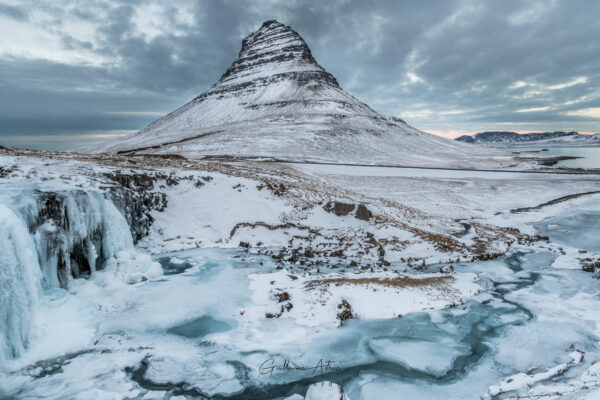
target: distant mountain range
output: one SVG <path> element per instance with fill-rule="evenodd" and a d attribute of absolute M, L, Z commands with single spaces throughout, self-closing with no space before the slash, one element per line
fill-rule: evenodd
<path fill-rule="evenodd" d="M 486 145 L 535 145 L 539 144 L 546 145 L 592 145 L 596 144 L 600 145 L 600 133 L 593 135 L 582 135 L 575 131 L 567 132 L 559 131 L 551 132 L 533 133 L 519 134 L 515 132 L 505 131 L 487 131 L 471 135 L 464 135 L 457 138 L 455 140 L 467 143 L 481 144 Z"/>

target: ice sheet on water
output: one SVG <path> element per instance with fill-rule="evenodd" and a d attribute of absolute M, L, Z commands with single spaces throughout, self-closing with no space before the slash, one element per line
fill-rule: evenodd
<path fill-rule="evenodd" d="M 598 228 L 600 225 L 600 210 L 598 197 L 593 197 L 585 201 L 581 200 L 577 202 L 577 207 L 572 207 L 566 211 L 557 215 L 547 218 L 535 224 L 536 228 L 556 242 L 580 249 L 591 251 L 600 251 L 600 240 L 598 240 Z"/>
<path fill-rule="evenodd" d="M 457 343 L 448 337 L 438 341 L 413 340 L 402 338 L 385 338 L 383 339 L 376 339 L 369 341 L 369 346 L 380 360 L 390 361 L 398 364 L 406 368 L 417 370 L 424 373 L 436 376 L 442 376 L 448 372 L 453 366 L 455 361 L 459 356 L 468 354 L 470 347 L 462 343 Z"/>

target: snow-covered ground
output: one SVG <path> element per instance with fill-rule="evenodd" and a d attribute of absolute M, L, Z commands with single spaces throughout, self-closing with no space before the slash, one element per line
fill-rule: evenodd
<path fill-rule="evenodd" d="M 559 197 L 600 190 L 600 177 L 593 175 L 406 169 L 243 162 L 197 161 L 167 158 L 7 151 L 0 158 L 0 197 L 2 282 L 2 365 L 0 394 L 20 398 L 169 398 L 202 396 L 241 399 L 328 398 L 341 396 L 337 383 L 351 399 L 394 398 L 471 399 L 518 396 L 553 398 L 559 392 L 577 399 L 579 391 L 592 399 L 600 386 L 595 361 L 600 360 L 598 280 L 581 267 L 599 257 L 596 237 L 600 219 L 597 193 L 552 203 Z M 54 231 L 67 254 L 84 244 L 94 265 L 88 274 L 55 278 L 66 267 L 56 258 L 40 258 Z M 84 266 L 84 261 L 71 259 L 70 272 Z M 67 199 L 57 210 L 51 193 Z M 135 230 L 129 224 L 144 233 L 134 245 Z M 535 237 L 538 233 L 549 237 L 550 243 Z M 129 189 L 142 197 L 128 197 Z"/>
<path fill-rule="evenodd" d="M 479 218 L 499 224 L 528 228 L 518 221 L 524 219 L 518 214 L 511 214 L 511 210 L 520 208 L 533 207 L 567 195 L 600 191 L 600 173 L 592 174 L 575 174 L 547 171 L 521 173 L 506 171 L 493 172 L 485 171 L 376 167 L 341 166 L 310 164 L 290 164 L 293 168 L 323 179 L 341 187 L 350 187 L 353 191 L 371 196 L 389 199 L 435 215 L 451 215 L 457 218 Z M 535 215 L 543 215 L 544 209 Z"/>
<path fill-rule="evenodd" d="M 250 288 L 253 293 L 253 301 L 259 307 L 253 307 L 246 312 L 256 317 L 268 314 L 277 317 L 289 317 L 294 319 L 298 325 L 315 326 L 337 326 L 343 324 L 344 311 L 348 318 L 371 319 L 382 319 L 399 318 L 405 315 L 424 310 L 445 308 L 459 305 L 480 291 L 480 286 L 475 283 L 478 279 L 477 275 L 465 273 L 457 274 L 410 274 L 397 272 L 357 273 L 340 273 L 320 274 L 316 277 L 312 274 L 294 274 L 285 269 L 275 272 L 250 275 Z"/>

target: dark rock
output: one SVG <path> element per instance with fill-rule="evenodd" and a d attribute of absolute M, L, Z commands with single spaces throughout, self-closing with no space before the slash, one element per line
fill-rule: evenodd
<path fill-rule="evenodd" d="M 6 177 L 16 169 L 15 166 L 9 167 L 1 167 L 0 165 L 0 178 L 4 178 Z"/>
<path fill-rule="evenodd" d="M 135 243 L 147 235 L 154 220 L 151 214 L 152 211 L 164 211 L 168 203 L 166 194 L 153 189 L 156 181 L 160 179 L 166 180 L 168 185 L 173 185 L 179 182 L 179 179 L 173 175 L 170 176 L 158 174 L 151 175 L 143 173 L 123 174 L 125 173 L 113 173 L 104 175 L 116 184 L 110 190 L 111 199 L 115 205 L 124 215 L 129 225 Z"/>
<path fill-rule="evenodd" d="M 368 243 L 374 246 L 377 244 L 377 240 L 375 238 L 373 233 L 369 232 L 366 233 L 367 239 L 367 243 Z"/>
<path fill-rule="evenodd" d="M 342 302 L 338 305 L 338 309 L 342 310 L 337 314 L 337 319 L 340 320 L 340 326 L 343 326 L 345 320 L 353 318 L 352 308 L 348 301 L 346 299 L 342 299 Z"/>
<path fill-rule="evenodd" d="M 318 66 L 304 40 L 291 28 L 275 21 L 266 21 L 259 30 L 246 37 L 242 43 L 242 48 L 238 57 L 222 76 L 218 82 L 222 84 L 244 75 L 245 72 L 262 65 L 275 64 L 287 61 L 295 61 L 299 63 Z M 313 71 L 287 72 L 279 76 L 271 76 L 273 80 L 290 79 L 300 83 L 315 81 L 338 87 L 338 83 L 332 75 L 319 68 Z M 234 85 L 228 90 L 248 90 L 252 88 L 255 81 L 247 81 L 240 85 Z M 218 94 L 217 88 L 224 86 L 216 84 L 216 88 L 208 92 L 214 96 Z M 273 49 L 270 44 L 274 46 L 280 43 L 288 43 L 285 47 Z"/>
<path fill-rule="evenodd" d="M 277 299 L 278 297 L 278 302 L 281 303 L 285 301 L 289 301 L 291 298 L 290 294 L 287 292 L 284 292 L 276 294 Z"/>
<path fill-rule="evenodd" d="M 380 262 L 381 261 L 384 259 L 385 255 L 385 249 L 380 245 L 377 250 Z"/>
<path fill-rule="evenodd" d="M 304 253 L 304 257 L 309 258 L 313 258 L 315 255 L 314 251 L 309 247 L 305 249 Z"/>
<path fill-rule="evenodd" d="M 580 260 L 580 263 L 583 271 L 592 273 L 600 271 L 600 259 L 596 259 L 586 258 L 587 259 Z"/>
<path fill-rule="evenodd" d="M 337 216 L 345 216 L 354 210 L 355 206 L 354 204 L 344 203 L 336 201 L 334 202 L 329 202 L 323 207 L 326 212 L 333 213 Z"/>
<path fill-rule="evenodd" d="M 356 218 L 361 220 L 368 221 L 372 216 L 373 215 L 371 211 L 363 204 L 359 204 L 355 215 Z"/>

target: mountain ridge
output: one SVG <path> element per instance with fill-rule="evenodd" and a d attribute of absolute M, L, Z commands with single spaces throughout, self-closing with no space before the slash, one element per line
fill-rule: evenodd
<path fill-rule="evenodd" d="M 485 131 L 470 135 L 465 135 L 455 138 L 456 141 L 473 144 L 485 144 L 489 145 L 500 144 L 512 145 L 527 144 L 553 144 L 589 144 L 600 143 L 600 134 L 590 135 L 583 135 L 576 131 L 571 131 L 537 132 L 520 134 L 512 131 Z"/>

